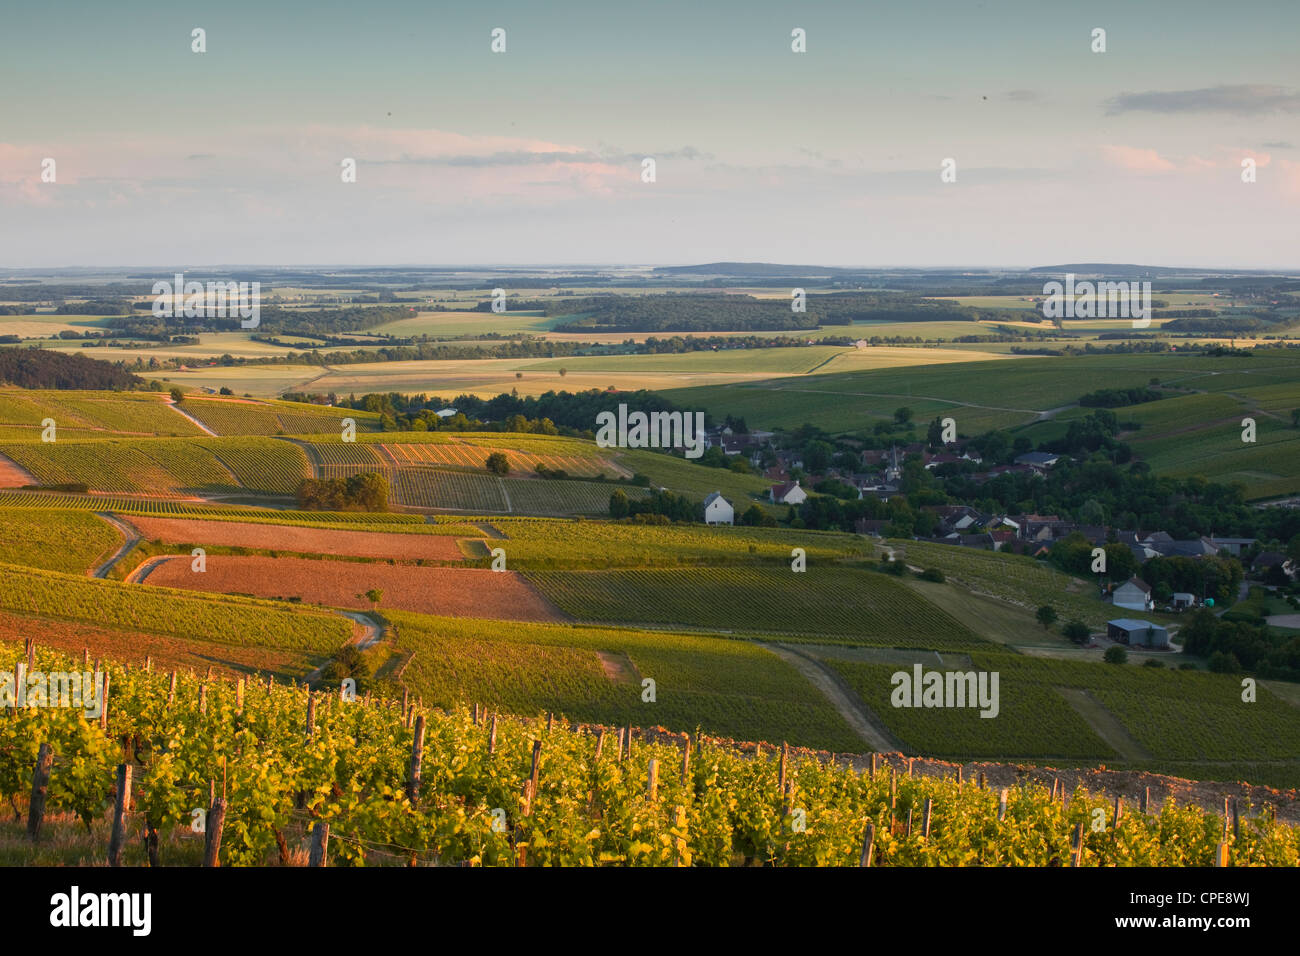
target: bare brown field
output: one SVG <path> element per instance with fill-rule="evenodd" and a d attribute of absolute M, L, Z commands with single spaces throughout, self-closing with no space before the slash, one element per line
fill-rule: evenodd
<path fill-rule="evenodd" d="M 189 555 L 164 559 L 144 578 L 144 584 L 276 599 L 297 598 L 306 603 L 363 610 L 373 607 L 364 593 L 375 588 L 383 592 L 377 607 L 446 616 L 532 621 L 559 621 L 565 617 L 515 572 L 496 572 L 486 569 L 427 567 L 249 556 L 208 556 L 205 572 L 193 572 Z"/>
<path fill-rule="evenodd" d="M 231 522 L 130 516 L 129 520 L 146 539 L 173 544 L 204 544 L 225 547 L 243 547 L 267 550 L 402 560 L 462 561 L 465 557 L 452 536 L 341 530 L 250 524 Z"/>
<path fill-rule="evenodd" d="M 92 665 L 98 659 L 142 665 L 146 657 L 151 658 L 154 669 L 191 669 L 203 673 L 211 665 L 215 673 L 229 675 L 255 673 L 273 674 L 278 677 L 299 679 L 305 677 L 319 661 L 306 654 L 296 651 L 220 644 L 139 632 L 109 629 L 98 626 L 0 613 L 0 659 L 8 659 L 7 663 L 0 662 L 0 669 L 12 669 L 14 661 L 22 655 L 24 638 L 34 636 L 39 647 L 54 649 L 79 657 L 88 649 Z"/>
<path fill-rule="evenodd" d="M 36 478 L 28 471 L 6 456 L 0 455 L 0 488 L 19 488 L 25 485 L 38 483 Z"/>

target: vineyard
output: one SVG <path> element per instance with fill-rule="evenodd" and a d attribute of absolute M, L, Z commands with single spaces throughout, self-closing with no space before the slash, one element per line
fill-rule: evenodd
<path fill-rule="evenodd" d="M 151 516 L 266 524 L 345 528 L 372 527 L 388 532 L 442 534 L 472 536 L 478 533 L 476 529 L 452 523 L 429 523 L 421 516 L 408 514 L 280 510 L 173 500 L 107 496 L 0 491 L 0 509 L 9 510 L 21 509 L 44 513 L 67 511 L 89 511 Z"/>
<path fill-rule="evenodd" d="M 798 575 L 788 569 L 752 568 L 655 569 L 596 571 L 530 571 L 525 573 L 552 602 L 578 620 L 631 624 L 669 625 L 759 633 L 781 632 L 788 639 L 820 638 L 837 643 L 935 649 L 959 649 L 986 646 L 971 631 L 953 617 L 885 575 L 864 570 L 810 565 L 807 571 Z"/>
<path fill-rule="evenodd" d="M 107 705 L 99 721 L 72 707 L 27 707 L 0 711 L 0 797 L 16 804 L 44 780 L 41 806 L 28 815 L 36 838 L 20 862 L 91 862 L 87 837 L 139 828 L 146 839 L 98 843 L 96 856 L 124 865 L 199 863 L 230 866 L 290 863 L 311 840 L 316 865 L 406 864 L 535 865 L 1205 866 L 1212 864 L 1294 866 L 1300 861 L 1300 832 L 1246 805 L 1230 820 L 1191 804 L 1114 805 L 1104 797 L 1026 782 L 997 791 L 945 776 L 914 775 L 909 761 L 859 768 L 815 754 L 763 752 L 701 737 L 680 739 L 604 733 L 560 721 L 489 718 L 457 708 L 451 714 L 369 698 L 350 701 L 256 680 L 230 682 L 109 665 Z M 80 662 L 42 650 L 32 665 L 45 671 L 73 670 Z M 53 837 L 45 831 L 65 832 L 59 817 L 82 822 L 83 838 Z"/>
<path fill-rule="evenodd" d="M 83 573 L 108 556 L 121 543 L 121 537 L 116 530 L 92 514 L 79 512 L 43 513 L 21 510 L 0 510 L 0 563 L 18 565 L 76 574 Z"/>
<path fill-rule="evenodd" d="M 683 732 L 702 726 L 722 735 L 748 734 L 846 750 L 863 745 L 822 696 L 779 657 L 754 644 L 720 638 L 652 632 L 433 617 L 384 612 L 398 626 L 400 651 L 414 654 L 402 680 L 429 702 L 445 708 L 477 701 L 515 714 L 554 709 L 584 721 L 662 725 Z M 656 701 L 642 701 L 644 678 L 656 681 Z"/>
<path fill-rule="evenodd" d="M 263 438 L 174 440 L 170 439 L 34 442 L 1 444 L 0 451 L 32 473 L 42 485 L 82 484 L 95 491 L 118 493 L 142 492 L 162 495 L 246 490 L 254 493 L 289 494 L 296 490 L 298 482 L 312 474 L 304 451 L 293 444 Z"/>
<path fill-rule="evenodd" d="M 260 436 L 341 434 L 343 418 L 353 418 L 358 433 L 379 430 L 379 416 L 375 413 L 311 405 L 197 398 L 190 396 L 183 403 L 184 410 L 220 436 Z"/>
<path fill-rule="evenodd" d="M 949 580 L 969 590 L 990 595 L 1032 610 L 1044 605 L 1053 605 L 1062 621 L 1081 620 L 1095 630 L 1103 629 L 1106 620 L 1113 616 L 1114 608 L 1094 598 L 1095 589 L 1091 581 L 1078 581 L 1029 557 L 908 540 L 890 540 L 888 545 L 896 550 L 898 558 L 916 567 L 940 569 Z"/>
<path fill-rule="evenodd" d="M 444 442 L 446 443 L 384 444 L 379 447 L 388 459 L 400 465 L 421 465 L 482 471 L 488 456 L 496 451 L 505 454 L 512 472 L 521 472 L 527 475 L 534 473 L 539 465 L 552 470 L 562 470 L 575 477 L 595 477 L 602 474 L 625 475 L 623 469 L 618 469 L 604 459 L 594 456 L 587 448 L 584 454 L 570 455 L 530 453 L 516 450 L 504 445 L 482 443 Z"/>
<path fill-rule="evenodd" d="M 54 418 L 59 434 L 86 437 L 106 433 L 158 436 L 199 436 L 202 430 L 167 406 L 164 396 L 156 395 L 88 391 L 80 392 L 35 390 L 19 392 L 0 389 L 0 431 L 5 438 L 38 440 L 44 418 Z"/>
<path fill-rule="evenodd" d="M 900 669 L 911 675 L 911 667 L 826 658 L 887 727 L 913 750 L 949 758 L 1014 759 L 1104 759 L 1134 766 L 1170 768 L 1181 775 L 1230 780 L 1232 769 L 1214 765 L 1237 762 L 1250 755 L 1251 779 L 1280 786 L 1291 786 L 1300 772 L 1300 717 L 1295 708 L 1260 687 L 1256 702 L 1243 702 L 1241 678 L 1201 672 L 1062 661 L 1018 655 L 977 652 L 971 655 L 977 669 L 999 673 L 1000 711 L 996 717 L 983 719 L 975 708 L 895 708 L 891 702 L 891 676 Z M 1073 688 L 1087 693 L 1103 715 L 1119 722 L 1122 752 L 1103 742 L 1066 697 Z"/>
<path fill-rule="evenodd" d="M 0 564 L 0 609 L 28 616 L 94 623 L 129 630 L 135 630 L 235 645 L 253 645 L 314 651 L 326 656 L 350 639 L 352 623 L 341 617 L 243 598 L 199 596 L 189 592 L 157 588 L 143 588 L 106 581 Z"/>
<path fill-rule="evenodd" d="M 867 546 L 857 535 L 733 526 L 673 525 L 655 526 L 606 522 L 541 520 L 508 517 L 491 519 L 494 527 L 509 539 L 505 546 L 512 568 L 537 569 L 644 567 L 717 564 L 781 564 L 788 568 L 793 547 L 803 547 L 809 562 L 864 558 Z"/>
<path fill-rule="evenodd" d="M 389 482 L 391 503 L 406 507 L 463 511 L 481 514 L 496 512 L 546 515 L 585 514 L 606 514 L 613 489 L 622 486 L 631 499 L 648 494 L 643 488 L 596 482 L 510 478 L 499 478 L 481 471 L 477 473 L 415 465 L 373 467 L 356 464 L 323 464 L 318 469 L 322 477 L 344 477 L 366 471 L 383 474 Z"/>

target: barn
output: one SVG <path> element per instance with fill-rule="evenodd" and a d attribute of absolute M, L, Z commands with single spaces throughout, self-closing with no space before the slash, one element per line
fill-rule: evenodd
<path fill-rule="evenodd" d="M 1132 619 L 1115 619 L 1107 622 L 1107 637 L 1119 643 L 1138 647 L 1169 648 L 1169 635 L 1167 629 L 1147 621 Z"/>

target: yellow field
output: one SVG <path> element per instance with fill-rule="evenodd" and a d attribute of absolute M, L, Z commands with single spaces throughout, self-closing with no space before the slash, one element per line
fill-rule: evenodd
<path fill-rule="evenodd" d="M 1002 359 L 1007 357 L 989 349 L 880 347 L 863 349 L 813 346 L 802 348 L 544 359 L 533 358 L 369 363 L 328 367 L 286 366 L 205 367 L 150 375 L 184 387 L 217 389 L 226 385 L 236 393 L 270 398 L 286 391 L 332 391 L 342 394 L 392 391 L 453 397 L 465 393 L 487 397 L 517 389 L 520 395 L 539 395 L 550 390 L 580 391 L 592 388 L 657 389 L 726 384 L 784 376 Z"/>

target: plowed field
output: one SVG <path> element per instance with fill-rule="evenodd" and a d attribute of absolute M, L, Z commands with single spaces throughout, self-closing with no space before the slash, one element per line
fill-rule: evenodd
<path fill-rule="evenodd" d="M 264 598 L 298 598 L 307 603 L 366 610 L 372 607 L 364 592 L 377 588 L 383 592 L 377 607 L 448 616 L 530 621 L 557 621 L 564 616 L 514 572 L 496 572 L 486 569 L 438 568 L 290 558 L 208 555 L 205 572 L 191 571 L 191 558 L 187 555 L 164 560 L 144 578 L 144 584 L 222 593 L 251 595 Z"/>

